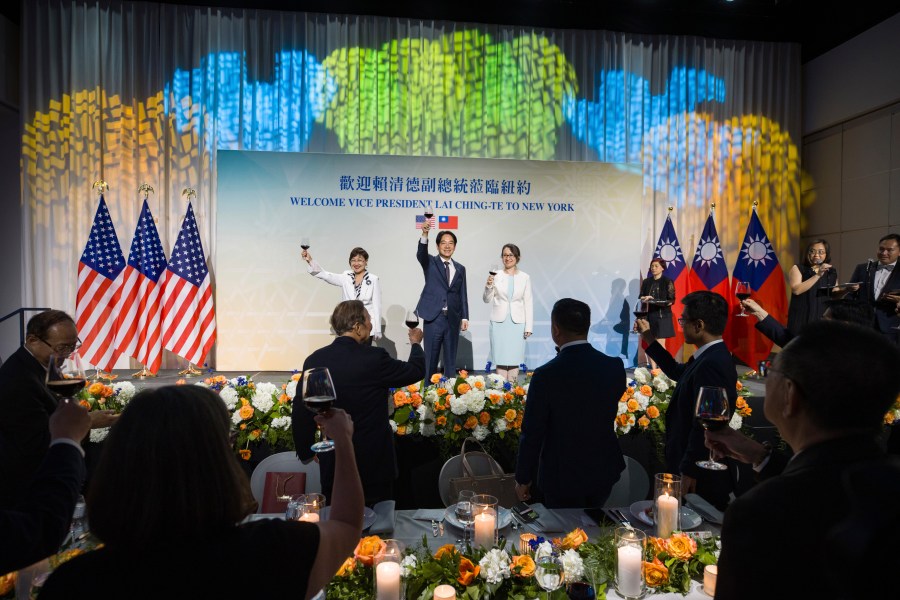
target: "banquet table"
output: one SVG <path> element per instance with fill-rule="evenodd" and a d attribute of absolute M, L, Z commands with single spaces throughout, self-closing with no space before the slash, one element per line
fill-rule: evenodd
<path fill-rule="evenodd" d="M 418 548 L 424 539 L 431 553 L 446 544 L 453 544 L 462 537 L 462 532 L 452 526 L 444 519 L 443 532 L 433 536 L 430 516 L 442 515 L 445 509 L 421 509 L 419 510 L 398 510 L 394 512 L 395 522 L 393 532 L 384 532 L 377 534 L 384 538 L 396 539 L 404 543 L 407 548 Z M 532 533 L 546 538 L 561 537 L 575 528 L 582 528 L 592 542 L 613 527 L 607 523 L 599 525 L 584 513 L 583 509 L 547 509 L 538 503 L 533 506 L 540 515 L 550 515 L 548 522 L 553 522 L 552 530 L 538 525 L 526 525 L 514 530 L 512 525 L 502 528 L 499 533 L 511 544 L 517 544 L 519 533 Z M 663 600 L 687 599 L 692 600 L 709 600 L 710 596 L 703 592 L 701 582 L 692 582 L 690 593 L 684 596 L 674 593 L 654 594 L 650 596 Z M 653 527 L 633 517 L 629 507 L 618 507 L 630 520 L 632 526 L 645 532 L 649 535 L 653 535 Z M 692 531 L 705 532 L 714 535 L 720 535 L 720 526 L 705 520 Z M 250 519 L 284 518 L 284 514 L 256 514 Z M 607 589 L 607 598 L 617 600 L 621 598 L 615 591 L 611 582 Z M 364 531 L 364 536 L 371 533 Z"/>

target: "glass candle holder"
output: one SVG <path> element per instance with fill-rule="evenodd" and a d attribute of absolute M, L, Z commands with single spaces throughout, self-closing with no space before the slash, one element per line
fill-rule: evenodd
<path fill-rule="evenodd" d="M 521 533 L 519 541 L 519 553 L 525 555 L 532 555 L 533 551 L 531 547 L 531 542 L 537 540 L 538 536 L 532 533 Z"/>
<path fill-rule="evenodd" d="M 615 529 L 616 568 L 615 587 L 618 594 L 624 598 L 629 599 L 639 598 L 643 596 L 646 588 L 643 567 L 643 563 L 647 538 L 643 531 L 631 528 L 622 527 Z"/>
<path fill-rule="evenodd" d="M 304 494 L 300 509 L 300 513 L 297 520 L 311 522 L 319 522 L 321 518 L 321 513 L 325 506 L 325 495 L 318 493 Z"/>
<path fill-rule="evenodd" d="M 484 494 L 478 494 L 472 497 L 473 527 L 474 532 L 473 541 L 474 547 L 492 548 L 497 543 L 498 529 L 498 511 L 499 499 L 493 496 Z"/>
<path fill-rule="evenodd" d="M 385 548 L 375 556 L 373 562 L 375 574 L 374 578 L 375 594 L 375 600 L 405 600 L 405 588 L 402 576 L 402 562 L 405 549 L 404 543 L 393 539 L 384 539 Z"/>
<path fill-rule="evenodd" d="M 681 493 L 681 476 L 669 473 L 658 473 L 655 477 L 654 509 L 657 537 L 668 538 L 673 532 L 681 529 L 680 522 L 680 509 L 682 500 Z"/>

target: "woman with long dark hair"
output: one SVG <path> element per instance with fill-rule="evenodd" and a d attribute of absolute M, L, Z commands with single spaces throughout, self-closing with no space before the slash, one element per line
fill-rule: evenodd
<path fill-rule="evenodd" d="M 788 315 L 787 327 L 793 336 L 798 335 L 802 327 L 810 322 L 822 319 L 827 306 L 825 301 L 831 297 L 831 288 L 836 285 L 838 278 L 837 270 L 831 265 L 830 246 L 825 239 L 816 239 L 808 245 L 804 262 L 799 265 L 793 265 L 789 272 L 788 278 L 792 293 Z"/>

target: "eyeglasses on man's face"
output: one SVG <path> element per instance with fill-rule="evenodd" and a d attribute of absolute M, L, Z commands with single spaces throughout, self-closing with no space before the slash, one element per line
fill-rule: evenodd
<path fill-rule="evenodd" d="M 42 338 L 36 336 L 40 341 L 53 350 L 54 354 L 67 356 L 78 350 L 82 345 L 80 338 L 76 338 L 76 344 L 57 344 L 55 345 L 51 344 Z"/>

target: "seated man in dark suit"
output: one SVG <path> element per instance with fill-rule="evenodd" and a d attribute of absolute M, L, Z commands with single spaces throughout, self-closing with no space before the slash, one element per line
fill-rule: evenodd
<path fill-rule="evenodd" d="M 787 557 L 802 560 L 826 554 L 833 557 L 833 531 L 854 522 L 858 539 L 896 540 L 900 534 L 900 521 L 893 515 L 870 514 L 861 520 L 855 517 L 860 505 L 874 511 L 896 487 L 900 471 L 897 458 L 887 456 L 876 441 L 885 413 L 900 393 L 900 351 L 879 333 L 856 325 L 824 320 L 810 324 L 776 356 L 766 383 L 765 414 L 796 454 L 780 475 L 767 479 L 731 503 L 724 518 L 716 594 L 718 598 L 762 598 L 776 593 L 781 598 L 870 597 L 856 595 L 861 565 L 877 579 L 879 574 L 891 572 L 893 559 L 885 544 L 860 543 L 855 563 L 831 559 L 822 573 L 809 577 L 787 575 L 777 577 L 778 587 L 773 589 L 774 574 L 784 573 Z M 862 468 L 868 485 L 850 484 Z"/>
<path fill-rule="evenodd" d="M 48 425 L 49 416 L 56 409 L 57 401 L 45 385 L 47 368 L 51 354 L 66 357 L 80 346 L 76 324 L 69 315 L 60 310 L 48 310 L 35 315 L 27 322 L 25 344 L 0 366 L 0 483 L 0 508 L 13 507 L 19 502 L 47 452 L 50 440 Z M 89 412 L 93 427 L 109 427 L 118 417 L 111 410 Z"/>
<path fill-rule="evenodd" d="M 69 526 L 84 478 L 85 470 L 83 455 L 79 442 L 89 432 L 91 421 L 86 410 L 74 402 L 65 402 L 60 405 L 49 419 L 50 447 L 32 482 L 24 491 L 22 503 L 12 509 L 0 510 L 0 572 L 2 574 L 28 566 L 56 552 L 68 533 Z"/>
<path fill-rule="evenodd" d="M 393 482 L 397 476 L 397 464 L 394 446 L 394 435 L 388 419 L 389 388 L 407 385 L 421 381 L 424 376 L 424 353 L 420 344 L 423 334 L 421 329 L 409 329 L 409 339 L 412 345 L 408 362 L 391 358 L 385 349 L 366 345 L 372 330 L 371 318 L 363 303 L 357 300 L 348 300 L 337 305 L 331 317 L 331 325 L 337 335 L 333 343 L 310 354 L 303 365 L 304 371 L 314 367 L 328 367 L 337 394 L 334 405 L 352 415 L 354 426 L 353 441 L 357 465 L 363 486 L 366 506 L 370 506 L 393 497 Z M 316 429 L 313 413 L 298 406 L 292 413 L 293 435 L 298 457 L 306 462 L 315 455 L 310 448 Z M 334 462 L 333 451 L 318 454 L 323 492 L 330 502 L 334 476 Z"/>
<path fill-rule="evenodd" d="M 621 396 L 626 386 L 624 365 L 620 359 L 608 356 L 592 347 L 587 339 L 590 322 L 590 310 L 587 304 L 567 297 L 556 302 L 551 313 L 551 332 L 553 340 L 559 348 L 558 355 L 534 371 L 530 384 L 523 421 L 516 470 L 516 490 L 521 501 L 530 500 L 533 482 L 544 493 L 544 505 L 552 508 L 567 507 L 597 507 L 603 505 L 625 466 L 621 450 L 613 426 Z M 591 448 L 584 448 L 589 439 Z"/>
<path fill-rule="evenodd" d="M 666 467 L 670 473 L 682 474 L 682 493 L 696 492 L 721 509 L 725 508 L 732 485 L 727 473 L 722 471 L 710 471 L 697 466 L 696 462 L 709 457 L 704 442 L 703 429 L 695 417 L 696 400 L 701 386 L 724 387 L 728 396 L 729 406 L 733 407 L 737 397 L 737 374 L 732 357 L 722 338 L 728 315 L 727 301 L 718 294 L 707 291 L 698 291 L 686 295 L 682 300 L 684 307 L 680 320 L 684 332 L 685 342 L 696 345 L 697 349 L 687 363 L 681 365 L 657 342 L 650 332 L 648 321 L 638 318 L 636 325 L 643 338 L 649 345 L 646 352 L 659 366 L 665 374 L 677 382 L 665 417 L 666 433 L 665 451 Z"/>

